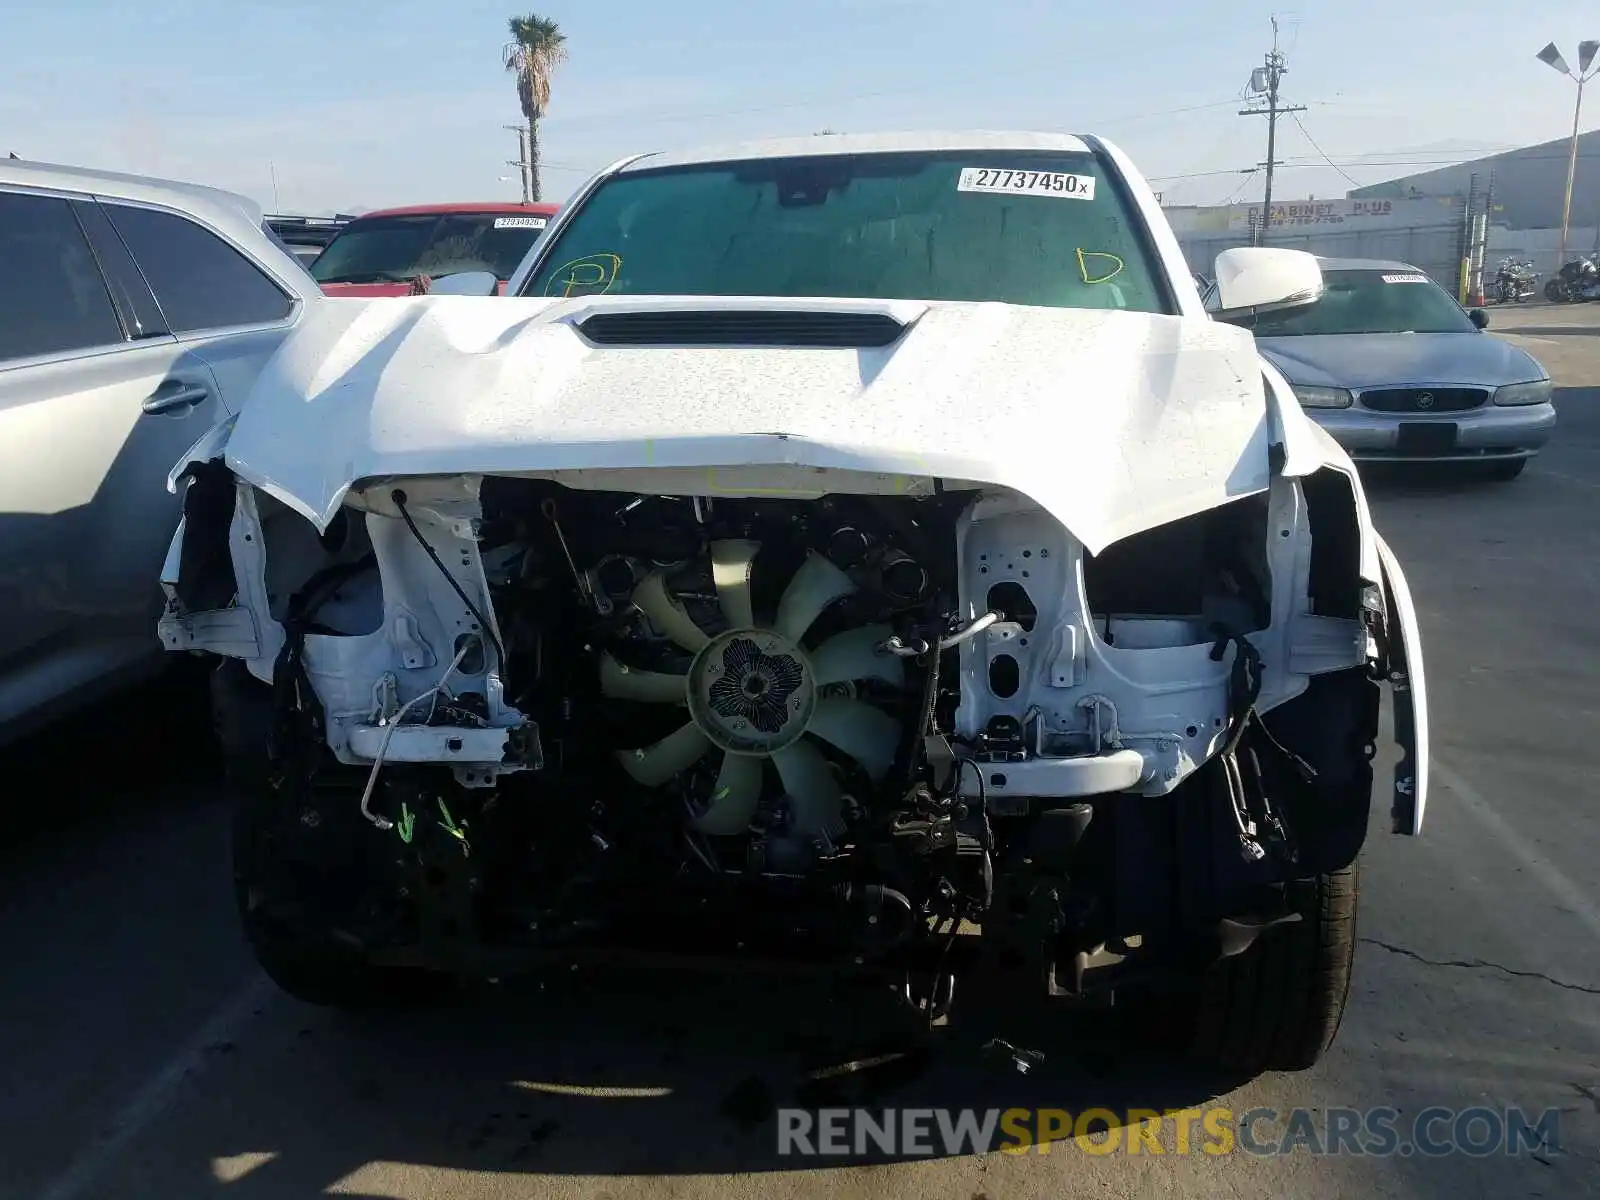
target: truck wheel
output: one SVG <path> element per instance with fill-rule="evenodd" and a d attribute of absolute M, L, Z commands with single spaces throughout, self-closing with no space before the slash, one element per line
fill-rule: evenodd
<path fill-rule="evenodd" d="M 1301 921 L 1267 930 L 1246 952 L 1215 964 L 1201 982 L 1190 1050 L 1194 1057 L 1211 1065 L 1245 1069 L 1254 1074 L 1267 1070 L 1301 1071 L 1314 1066 L 1333 1043 L 1341 1022 L 1349 992 L 1355 946 L 1358 874 L 1355 864 L 1341 871 L 1290 883 L 1290 901 Z"/>
<path fill-rule="evenodd" d="M 270 691 L 236 662 L 229 660 L 213 675 L 213 713 L 227 771 L 232 813 L 232 850 L 235 898 L 243 930 L 258 965 L 279 988 L 296 999 L 316 1006 L 355 1011 L 406 1007 L 443 997 L 453 984 L 449 977 L 416 970 L 376 967 L 367 962 L 359 948 L 340 936 L 330 912 L 350 910 L 350 896 L 336 891 L 340 879 L 360 878 L 361 864 L 355 855 L 346 860 L 337 848 L 346 840 L 334 821 L 319 818 L 315 828 L 308 828 L 297 805 L 273 784 L 266 757 L 266 732 L 270 715 Z M 358 798 L 344 796 L 342 790 L 332 805 L 316 805 L 320 812 L 354 809 Z"/>

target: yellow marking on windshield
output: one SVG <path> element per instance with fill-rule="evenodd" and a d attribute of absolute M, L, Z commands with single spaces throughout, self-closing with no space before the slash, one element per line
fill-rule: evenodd
<path fill-rule="evenodd" d="M 546 285 L 545 295 L 571 298 L 574 294 L 581 295 L 603 294 L 615 283 L 622 261 L 621 255 L 605 252 L 585 256 L 568 262 L 555 269 Z"/>
<path fill-rule="evenodd" d="M 1087 251 L 1079 248 L 1076 251 L 1077 259 L 1083 281 L 1086 285 L 1094 285 L 1107 282 L 1119 275 L 1126 265 L 1122 258 L 1112 253 Z M 1088 259 L 1101 259 L 1108 260 L 1115 265 L 1106 273 L 1096 276 L 1091 275 Z"/>

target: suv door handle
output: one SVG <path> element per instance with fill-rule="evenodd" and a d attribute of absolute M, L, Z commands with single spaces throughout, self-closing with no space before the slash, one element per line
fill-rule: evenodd
<path fill-rule="evenodd" d="M 193 409 L 210 397 L 210 390 L 202 384 L 191 384 L 174 381 L 161 386 L 144 401 L 142 407 L 144 413 L 151 415 L 173 414 L 179 411 Z"/>

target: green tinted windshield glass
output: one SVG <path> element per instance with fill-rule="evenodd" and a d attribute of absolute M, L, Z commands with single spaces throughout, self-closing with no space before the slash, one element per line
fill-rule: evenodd
<path fill-rule="evenodd" d="M 1089 154 L 969 151 L 956 154 L 883 154 L 759 160 L 624 173 L 608 181 L 573 214 L 521 294 L 559 296 L 590 294 L 775 296 L 993 301 L 1055 307 L 1168 312 L 1166 295 L 1142 236 L 1142 226 L 1120 190 Z"/>
<path fill-rule="evenodd" d="M 1257 337 L 1328 334 L 1468 332 L 1476 331 L 1463 309 L 1442 289 L 1425 276 L 1410 270 L 1361 269 L 1324 271 L 1325 294 L 1310 306 L 1260 315 L 1251 326 Z"/>

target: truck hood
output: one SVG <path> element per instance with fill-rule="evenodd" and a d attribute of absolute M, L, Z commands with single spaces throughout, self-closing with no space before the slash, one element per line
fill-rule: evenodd
<path fill-rule="evenodd" d="M 1121 538 L 1265 489 L 1270 481 L 1269 444 L 1304 414 L 1268 408 L 1260 363 L 1249 332 L 1202 318 L 969 303 L 770 299 L 591 297 L 562 300 L 437 296 L 314 305 L 260 377 L 227 442 L 226 462 L 234 472 L 325 528 L 354 484 L 381 477 L 685 468 L 714 496 L 718 469 L 780 467 L 871 473 L 883 491 L 922 490 L 937 481 L 1007 487 L 1039 503 L 1094 553 Z M 905 326 L 886 346 L 839 330 L 852 321 Z M 621 317 L 632 333 L 600 332 L 590 319 Z M 664 316 L 674 323 L 669 338 L 650 325 Z"/>

